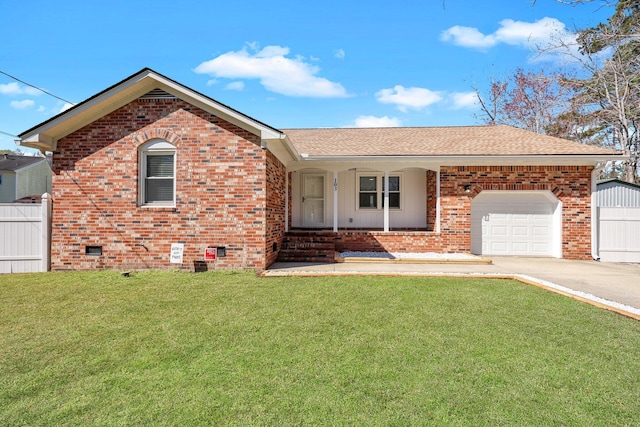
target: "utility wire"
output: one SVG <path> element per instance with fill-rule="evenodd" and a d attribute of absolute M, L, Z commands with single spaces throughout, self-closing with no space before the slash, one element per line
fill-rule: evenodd
<path fill-rule="evenodd" d="M 11 134 L 12 133 L 8 133 L 0 130 L 0 134 L 2 134 L 12 137 L 19 138 L 19 136 Z"/>
<path fill-rule="evenodd" d="M 24 84 L 35 89 L 55 98 L 59 100 L 63 101 L 72 105 L 76 104 L 72 102 L 57 96 L 47 91 L 28 83 L 24 81 L 1 70 L 0 69 L 0 73 L 9 77 L 12 79 Z"/>

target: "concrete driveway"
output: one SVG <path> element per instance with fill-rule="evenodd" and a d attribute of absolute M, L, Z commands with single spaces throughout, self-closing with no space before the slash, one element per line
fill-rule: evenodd
<path fill-rule="evenodd" d="M 605 263 L 593 261 L 578 261 L 552 258 L 516 257 L 491 257 L 493 264 L 471 264 L 453 263 L 449 264 L 427 263 L 387 263 L 383 262 L 315 264 L 293 263 L 274 263 L 264 275 L 327 274 L 448 274 L 456 275 L 460 274 L 501 275 L 522 275 L 531 277 L 542 283 L 547 282 L 633 308 L 640 311 L 640 264 L 612 263 Z"/>

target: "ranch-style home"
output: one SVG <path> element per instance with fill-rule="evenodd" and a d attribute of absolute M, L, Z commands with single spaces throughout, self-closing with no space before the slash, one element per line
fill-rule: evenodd
<path fill-rule="evenodd" d="M 384 128 L 276 129 L 146 68 L 121 81 L 68 110 L 20 134 L 20 145 L 53 152 L 51 266 L 53 270 L 111 268 L 264 269 L 277 260 L 332 260 L 334 251 L 436 252 L 559 257 L 575 259 L 592 259 L 594 167 L 597 162 L 623 158 L 617 152 L 503 126 Z"/>

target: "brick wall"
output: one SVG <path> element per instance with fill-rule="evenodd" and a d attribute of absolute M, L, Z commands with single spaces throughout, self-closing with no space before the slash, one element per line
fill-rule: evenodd
<path fill-rule="evenodd" d="M 266 190 L 267 197 L 266 202 L 266 267 L 275 262 L 282 244 L 282 240 L 285 232 L 285 222 L 286 178 L 286 167 L 271 153 L 267 151 Z"/>
<path fill-rule="evenodd" d="M 266 194 L 266 181 L 276 182 L 283 179 L 282 165 L 261 148 L 259 137 L 178 99 L 138 99 L 60 140 L 54 158 L 53 195 L 52 270 L 105 268 L 126 269 L 158 268 L 207 269 L 265 268 L 271 243 L 279 239 L 277 230 L 283 220 L 281 193 Z M 176 208 L 140 207 L 138 201 L 138 148 L 148 141 L 158 138 L 166 140 L 176 146 Z M 226 246 L 226 257 L 203 265 L 203 250 L 209 245 Z M 184 261 L 182 265 L 168 263 L 171 243 L 184 243 Z M 84 255 L 86 245 L 103 246 L 103 255 L 98 257 Z"/>
<path fill-rule="evenodd" d="M 591 166 L 494 166 L 492 167 L 442 167 L 440 175 L 441 181 L 440 203 L 441 207 L 441 233 L 428 231 L 420 232 L 342 231 L 337 234 L 336 243 L 336 251 L 387 251 L 461 253 L 469 253 L 471 249 L 471 200 L 483 190 L 546 190 L 552 192 L 562 203 L 562 254 L 565 259 L 591 259 L 591 215 L 590 207 Z M 427 191 L 435 193 L 435 173 L 428 171 L 426 175 L 427 183 Z M 435 206 L 435 197 L 427 197 L 427 224 L 431 224 L 430 218 L 435 218 L 435 213 L 430 211 L 430 206 Z M 468 194 L 465 190 L 466 185 L 472 186 Z"/>

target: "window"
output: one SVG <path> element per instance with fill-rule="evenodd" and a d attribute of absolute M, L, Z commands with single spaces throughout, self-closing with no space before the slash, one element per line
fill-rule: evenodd
<path fill-rule="evenodd" d="M 1 173 L 0 175 L 0 185 L 2 185 L 2 179 L 3 175 Z"/>
<path fill-rule="evenodd" d="M 384 209 L 384 174 L 360 174 L 357 179 L 358 203 L 358 209 Z M 401 205 L 401 175 L 389 175 L 389 209 L 400 209 Z"/>
<path fill-rule="evenodd" d="M 173 145 L 165 141 L 152 141 L 143 146 L 140 153 L 140 204 L 147 206 L 175 206 L 175 163 L 176 151 Z"/>
<path fill-rule="evenodd" d="M 400 176 L 389 176 L 389 208 L 394 209 L 400 209 Z M 382 179 L 382 193 L 384 196 L 384 179 Z M 383 208 L 384 206 L 384 197 L 383 199 Z"/>
<path fill-rule="evenodd" d="M 378 198 L 377 187 L 377 176 L 359 176 L 359 209 L 377 209 L 378 204 L 377 202 Z"/>

